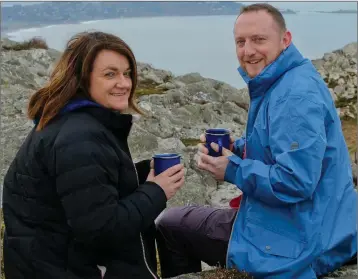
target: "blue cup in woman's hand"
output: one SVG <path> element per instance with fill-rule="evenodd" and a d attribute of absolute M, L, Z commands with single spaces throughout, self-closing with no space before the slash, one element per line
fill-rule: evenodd
<path fill-rule="evenodd" d="M 155 175 L 158 175 L 163 172 L 169 168 L 178 164 L 180 164 L 180 160 L 181 156 L 179 154 L 175 153 L 164 153 L 162 154 L 156 154 L 153 156 L 154 162 L 154 169 Z"/>
<path fill-rule="evenodd" d="M 227 149 L 231 148 L 230 147 L 230 130 L 222 128 L 214 128 L 210 129 L 207 129 L 205 134 L 206 138 L 206 147 L 208 148 L 210 156 L 217 157 L 222 155 L 222 149 L 223 147 Z M 211 147 L 210 145 L 212 142 L 217 143 L 219 146 L 219 152 L 214 151 Z"/>

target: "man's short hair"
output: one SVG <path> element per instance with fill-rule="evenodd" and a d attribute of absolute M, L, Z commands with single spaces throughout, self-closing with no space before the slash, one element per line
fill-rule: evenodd
<path fill-rule="evenodd" d="M 238 16 L 238 17 L 242 14 L 255 11 L 259 11 L 263 10 L 270 14 L 274 20 L 278 25 L 281 31 L 284 32 L 286 31 L 286 25 L 285 20 L 281 12 L 276 8 L 269 4 L 265 3 L 255 3 L 257 4 L 253 4 L 246 6 L 242 6 L 242 7 Z"/>

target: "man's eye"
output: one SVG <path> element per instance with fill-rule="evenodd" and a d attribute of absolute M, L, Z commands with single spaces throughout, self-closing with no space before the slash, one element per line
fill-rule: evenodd
<path fill-rule="evenodd" d="M 236 45 L 243 46 L 245 42 L 245 41 L 240 40 L 236 42 L 238 44 Z"/>

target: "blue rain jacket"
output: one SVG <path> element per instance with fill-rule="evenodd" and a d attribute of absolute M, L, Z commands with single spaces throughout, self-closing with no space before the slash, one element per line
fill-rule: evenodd
<path fill-rule="evenodd" d="M 246 158 L 235 155 L 229 157 L 229 161 L 224 180 L 234 184 L 243 191 L 243 199 L 232 230 L 227 256 L 227 267 L 247 271 L 257 278 L 294 279 L 310 279 L 334 270 L 350 259 L 357 251 L 357 194 L 354 189 L 349 155 L 336 109 L 328 88 L 310 61 L 304 58 L 292 43 L 274 62 L 269 65 L 255 78 L 250 79 L 240 67 L 240 73 L 249 86 L 250 106 L 245 136 L 236 142 L 236 148 L 240 155 L 246 142 Z"/>

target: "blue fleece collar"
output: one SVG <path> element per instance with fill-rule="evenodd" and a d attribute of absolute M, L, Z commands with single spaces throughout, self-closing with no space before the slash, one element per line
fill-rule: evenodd
<path fill-rule="evenodd" d="M 264 95 L 268 88 L 281 76 L 286 72 L 291 69 L 309 60 L 304 58 L 292 42 L 286 49 L 282 51 L 275 61 L 265 67 L 261 72 L 261 73 L 253 78 L 250 78 L 241 66 L 237 69 L 244 80 L 248 85 L 249 89 L 250 97 Z"/>
<path fill-rule="evenodd" d="M 71 101 L 60 111 L 60 113 L 58 114 L 63 115 L 69 112 L 74 111 L 81 108 L 86 107 L 102 107 L 101 105 L 93 101 L 91 101 L 87 99 L 75 99 Z M 36 117 L 33 121 L 35 125 L 36 126 L 39 122 L 39 117 Z"/>

